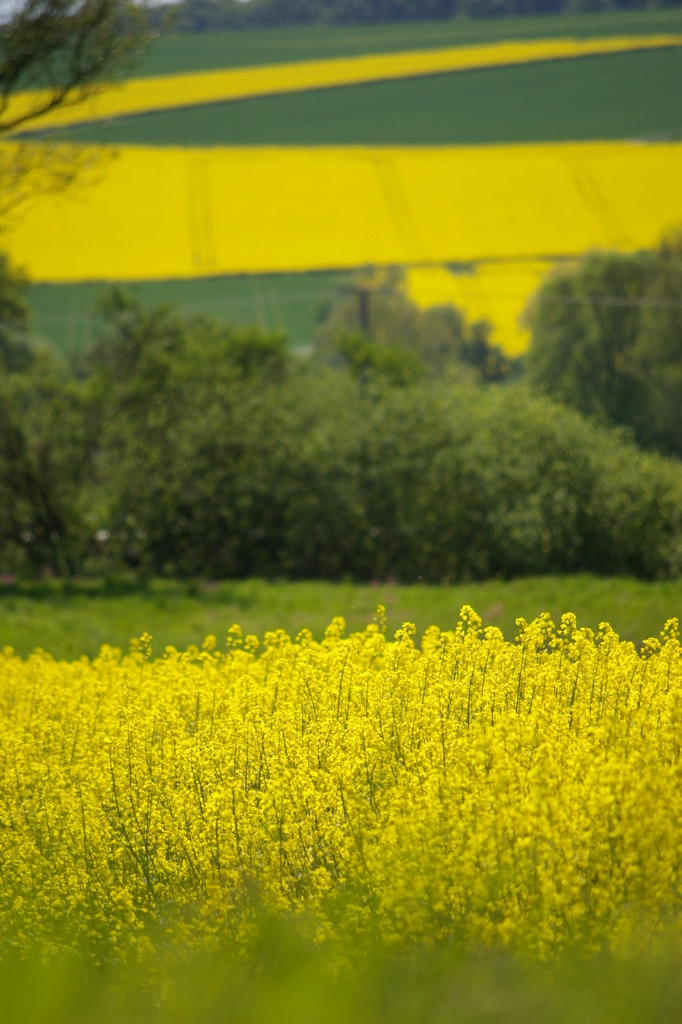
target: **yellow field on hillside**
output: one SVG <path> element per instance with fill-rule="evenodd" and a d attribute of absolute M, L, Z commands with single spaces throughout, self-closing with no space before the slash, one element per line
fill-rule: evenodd
<path fill-rule="evenodd" d="M 185 278 L 211 275 L 296 271 L 376 265 L 426 265 L 470 261 L 543 259 L 576 255 L 596 246 L 628 252 L 656 244 L 663 230 L 682 221 L 682 143 L 646 144 L 618 142 L 474 147 L 394 148 L 216 148 L 211 150 L 122 147 L 114 159 L 104 160 L 99 183 L 40 199 L 18 211 L 4 234 L 3 245 L 13 260 L 24 266 L 34 281 L 59 282 Z"/>
<path fill-rule="evenodd" d="M 537 290 L 553 266 L 550 261 L 527 260 L 523 261 L 508 261 L 479 264 L 469 272 L 454 272 L 445 267 L 412 267 L 407 270 L 405 278 L 405 292 L 409 299 L 422 309 L 442 305 L 453 305 L 463 311 L 470 322 L 486 319 L 493 327 L 492 342 L 499 345 L 508 356 L 516 357 L 527 349 L 531 333 L 523 322 L 523 315 L 530 298 Z"/>
<path fill-rule="evenodd" d="M 648 49 L 682 46 L 682 35 L 655 35 L 651 36 L 590 39 L 565 38 L 503 42 L 481 45 L 300 62 L 129 80 L 117 87 L 73 105 L 57 108 L 40 119 L 41 128 L 60 127 L 145 112 L 260 96 L 295 92 L 458 71 Z M 16 116 L 41 104 L 43 93 L 20 93 L 10 99 L 7 117 Z"/>

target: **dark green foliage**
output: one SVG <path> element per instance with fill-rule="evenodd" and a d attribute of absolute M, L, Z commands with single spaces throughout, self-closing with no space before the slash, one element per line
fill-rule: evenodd
<path fill-rule="evenodd" d="M 98 439 L 91 434 L 92 410 L 82 393 L 47 361 L 39 359 L 25 372 L 0 376 L 0 572 L 20 571 L 35 575 L 46 572 L 65 576 L 79 571 L 87 555 L 91 521 L 96 518 L 93 495 L 88 486 L 93 451 Z"/>
<path fill-rule="evenodd" d="M 75 571 L 79 563 L 80 503 L 82 472 L 87 461 L 86 419 L 67 381 L 60 377 L 51 352 L 33 347 L 29 336 L 30 316 L 25 297 L 28 282 L 23 273 L 12 268 L 4 255 L 0 255 L 0 572 L 21 569 L 34 573 L 44 569 L 64 573 Z M 76 447 L 78 451 L 77 461 L 73 461 Z"/>
<path fill-rule="evenodd" d="M 28 280 L 22 271 L 13 268 L 5 254 L 0 253 L 0 377 L 7 373 L 26 370 L 33 363 L 34 353 L 27 339 L 30 322 L 30 311 L 26 298 L 26 293 L 29 286 Z"/>
<path fill-rule="evenodd" d="M 590 255 L 573 268 L 564 271 L 545 284 L 536 297 L 529 316 L 533 333 L 527 361 L 531 381 L 557 398 L 602 422 L 628 426 L 637 442 L 646 447 L 654 447 L 666 454 L 682 454 L 682 236 L 678 231 L 665 239 L 658 251 L 625 256 L 607 253 Z"/>
<path fill-rule="evenodd" d="M 406 386 L 423 375 L 424 366 L 415 354 L 407 350 L 399 343 L 392 345 L 378 345 L 368 337 L 360 333 L 341 334 L 335 344 L 335 348 L 341 358 L 348 366 L 355 379 L 359 381 L 383 380 L 394 386 Z"/>
<path fill-rule="evenodd" d="M 578 414 L 512 385 L 478 385 L 471 369 L 463 373 L 457 344 L 424 359 L 408 338 L 401 352 L 357 336 L 340 344 L 349 367 L 328 367 L 289 356 L 283 339 L 251 329 L 230 329 L 204 319 L 187 320 L 168 308 L 145 309 L 115 290 L 105 302 L 109 334 L 68 373 L 46 363 L 3 378 L 0 423 L 0 568 L 4 571 L 72 573 L 130 566 L 153 573 L 217 577 L 271 576 L 442 581 L 585 570 L 653 577 L 675 575 L 682 567 L 682 468 L 677 463 L 642 454 L 617 435 L 593 426 Z"/>
<path fill-rule="evenodd" d="M 489 342 L 490 327 L 484 320 L 469 325 L 457 309 L 447 305 L 420 310 L 405 296 L 400 272 L 385 272 L 381 275 L 358 276 L 336 300 L 321 310 L 317 339 L 319 356 L 333 364 L 346 363 L 357 378 L 366 378 L 369 372 L 397 383 L 406 383 L 425 375 L 436 378 L 456 365 L 488 382 L 504 380 L 516 369 L 500 350 Z"/>
<path fill-rule="evenodd" d="M 524 395 L 450 385 L 360 386 L 340 372 L 293 371 L 281 381 L 261 376 L 236 384 L 229 374 L 212 377 L 210 389 L 182 374 L 184 385 L 174 401 L 141 405 L 142 421 L 125 454 L 123 488 L 112 514 L 120 521 L 122 511 L 145 539 L 140 560 L 152 571 L 229 576 L 281 574 L 301 578 L 352 576 L 363 579 L 391 574 L 403 579 L 443 580 L 583 569 L 653 576 L 679 571 L 682 521 L 681 469 L 640 455 L 621 442 L 590 427 L 580 417 Z"/>
<path fill-rule="evenodd" d="M 249 546 L 241 538 L 265 528 L 247 518 L 251 501 L 262 494 L 260 510 L 267 521 L 269 446 L 280 444 L 277 404 L 268 405 L 268 390 L 285 382 L 289 358 L 283 336 L 267 336 L 252 328 L 229 330 L 203 319 L 185 321 L 167 308 L 144 310 L 123 294 L 114 290 L 107 301 L 111 323 L 110 333 L 78 363 L 87 386 L 94 389 L 101 414 L 98 478 L 110 508 L 112 535 L 107 549 L 132 565 L 157 566 L 160 571 L 213 575 L 246 574 L 251 571 Z M 245 451 L 254 457 L 244 499 L 235 482 Z"/>

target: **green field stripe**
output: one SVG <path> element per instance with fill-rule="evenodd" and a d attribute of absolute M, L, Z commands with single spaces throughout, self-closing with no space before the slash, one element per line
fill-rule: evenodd
<path fill-rule="evenodd" d="M 548 610 L 556 622 L 564 611 L 574 611 L 580 625 L 597 630 L 599 622 L 608 621 L 622 637 L 638 644 L 648 636 L 656 636 L 666 620 L 682 607 L 682 580 L 647 582 L 620 577 L 613 579 L 586 575 L 532 577 L 510 581 L 494 580 L 449 586 L 406 585 L 311 582 L 268 582 L 256 579 L 215 583 L 178 582 L 167 579 L 137 582 L 127 577 L 64 583 L 57 580 L 0 586 L 0 648 L 10 643 L 20 655 L 26 656 L 39 644 L 58 658 L 95 657 L 104 642 L 128 649 L 130 639 L 145 628 L 153 635 L 155 652 L 161 652 L 168 643 L 182 649 L 191 644 L 200 645 L 208 634 L 224 637 L 227 623 L 239 623 L 245 631 L 262 637 L 266 631 L 282 628 L 294 636 L 303 628 L 310 628 L 319 640 L 334 615 L 345 615 L 349 633 L 370 623 L 379 603 L 385 605 L 390 634 L 407 621 L 416 623 L 418 635 L 435 622 L 445 629 L 454 627 L 460 609 L 465 602 L 476 608 L 486 626 L 499 626 L 509 641 L 516 635 L 515 619 L 522 615 L 529 621 Z"/>
<path fill-rule="evenodd" d="M 119 119 L 102 125 L 71 129 L 67 137 L 82 142 L 202 146 L 218 145 L 441 144 L 470 144 L 657 137 L 677 137 L 682 131 L 682 59 L 677 49 L 620 54 L 480 70 L 209 105 Z"/>
<path fill-rule="evenodd" d="M 137 75 L 146 76 L 317 59 L 491 42 L 502 40 L 535 39 L 560 35 L 580 38 L 661 33 L 682 31 L 682 9 L 554 16 L 435 21 L 329 27 L 317 26 L 279 29 L 178 35 L 162 37 L 154 43 Z"/>
<path fill-rule="evenodd" d="M 237 325 L 256 324 L 264 330 L 283 330 L 294 346 L 310 344 L 316 329 L 318 311 L 321 305 L 335 298 L 348 283 L 352 274 L 341 272 L 251 276 L 247 277 L 217 277 L 191 280 L 142 282 L 124 286 L 145 305 L 173 305 L 187 315 L 202 314 Z M 105 282 L 70 285 L 33 285 L 28 297 L 33 316 L 33 330 L 36 337 L 67 356 L 86 349 L 104 332 L 105 326 L 95 313 L 97 301 L 108 286 Z"/>

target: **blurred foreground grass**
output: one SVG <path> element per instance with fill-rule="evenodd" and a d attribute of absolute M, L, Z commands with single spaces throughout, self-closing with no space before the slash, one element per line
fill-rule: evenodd
<path fill-rule="evenodd" d="M 361 957 L 339 956 L 339 950 L 317 945 L 292 921 L 263 920 L 254 959 L 241 962 L 227 950 L 211 954 L 161 950 L 152 973 L 130 966 L 86 967 L 77 954 L 63 951 L 51 961 L 6 956 L 0 965 L 3 1011 L 5 1024 L 161 1024 L 347 1024 L 446 1024 L 678 1024 L 682 1007 L 682 975 L 677 958 L 666 954 L 624 962 L 606 956 L 583 961 L 578 955 L 550 964 L 518 960 L 507 954 L 486 954 L 453 946 L 429 949 L 417 947 L 405 954 L 365 951 Z"/>
<path fill-rule="evenodd" d="M 450 586 L 403 585 L 386 582 L 366 584 L 315 582 L 274 582 L 256 579 L 216 582 L 143 579 L 121 576 L 92 580 L 0 583 L 0 648 L 9 644 L 23 657 L 38 646 L 61 658 L 93 657 L 104 643 L 128 649 L 129 640 L 145 631 L 152 634 L 154 654 L 161 654 L 167 644 L 182 648 L 215 634 L 221 647 L 228 629 L 234 622 L 261 639 L 266 631 L 282 628 L 293 637 L 303 628 L 309 628 L 318 640 L 333 617 L 344 616 L 348 630 L 359 630 L 371 621 L 379 603 L 386 606 L 389 633 L 407 621 L 415 623 L 419 635 L 433 623 L 443 629 L 454 628 L 461 606 L 469 603 L 482 617 L 484 626 L 499 626 L 509 641 L 516 635 L 515 618 L 522 616 L 530 621 L 546 610 L 557 621 L 563 612 L 574 611 L 580 625 L 596 629 L 600 621 L 608 621 L 622 638 L 639 644 L 644 638 L 657 635 L 668 618 L 682 615 L 682 579 L 650 583 L 624 578 L 605 578 L 584 574 L 466 583 Z"/>

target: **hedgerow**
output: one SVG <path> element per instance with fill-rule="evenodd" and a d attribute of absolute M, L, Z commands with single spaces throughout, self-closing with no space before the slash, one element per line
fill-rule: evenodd
<path fill-rule="evenodd" d="M 331 369 L 291 356 L 283 338 L 183 319 L 165 310 L 140 310 L 119 297 L 112 333 L 74 367 L 50 367 L 43 356 L 29 370 L 0 377 L 0 570 L 7 572 L 73 574 L 132 566 L 151 573 L 209 577 L 378 578 L 435 582 L 577 570 L 652 578 L 678 575 L 682 566 L 682 469 L 679 462 L 640 452 L 626 435 L 599 426 L 516 383 L 484 386 L 459 364 L 434 377 L 412 372 L 414 353 L 401 369 L 398 350 L 392 363 Z"/>

